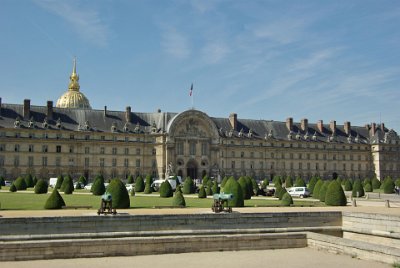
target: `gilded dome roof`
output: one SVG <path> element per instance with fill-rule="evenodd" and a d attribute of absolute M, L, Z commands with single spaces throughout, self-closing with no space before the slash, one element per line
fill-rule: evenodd
<path fill-rule="evenodd" d="M 74 59 L 73 70 L 71 75 L 70 78 L 69 88 L 67 92 L 66 92 L 57 100 L 56 107 L 61 108 L 82 108 L 91 109 L 91 107 L 88 100 L 83 93 L 80 92 L 79 77 L 76 72 L 76 59 Z"/>

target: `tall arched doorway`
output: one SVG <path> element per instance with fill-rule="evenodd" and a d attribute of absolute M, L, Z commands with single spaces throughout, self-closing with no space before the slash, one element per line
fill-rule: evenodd
<path fill-rule="evenodd" d="M 187 176 L 188 176 L 193 179 L 197 179 L 197 175 L 198 167 L 197 162 L 194 160 L 190 160 L 187 164 L 186 166 L 187 170 Z"/>

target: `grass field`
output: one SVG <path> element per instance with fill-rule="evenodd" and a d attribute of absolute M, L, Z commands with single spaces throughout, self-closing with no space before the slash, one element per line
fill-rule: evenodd
<path fill-rule="evenodd" d="M 1 191 L 0 194 L 0 202 L 2 210 L 38 210 L 43 209 L 45 203 L 50 193 L 46 194 L 36 194 L 23 191 L 13 193 L 5 191 Z M 148 208 L 168 206 L 172 206 L 172 198 L 160 198 L 157 192 L 150 195 L 138 195 L 130 198 L 130 204 L 131 208 Z M 71 195 L 61 194 L 67 206 L 79 206 L 77 205 L 91 206 L 95 209 L 99 208 L 101 199 L 99 196 L 92 196 L 88 191 L 80 190 Z M 187 195 L 185 198 L 187 207 L 198 208 L 211 208 L 213 201 L 211 198 L 203 199 L 198 198 L 197 195 Z M 280 206 L 280 201 L 271 198 L 266 197 L 258 199 L 245 200 L 245 206 L 249 207 L 260 206 L 258 207 L 269 206 Z M 299 199 L 294 199 L 295 206 L 324 206 L 324 204 L 320 202 L 307 201 Z M 4 186 L 2 190 L 6 190 Z"/>

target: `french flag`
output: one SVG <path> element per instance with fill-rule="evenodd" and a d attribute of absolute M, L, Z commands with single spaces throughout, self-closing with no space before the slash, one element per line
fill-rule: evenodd
<path fill-rule="evenodd" d="M 189 96 L 192 96 L 193 90 L 193 84 L 192 82 L 189 94 Z"/>

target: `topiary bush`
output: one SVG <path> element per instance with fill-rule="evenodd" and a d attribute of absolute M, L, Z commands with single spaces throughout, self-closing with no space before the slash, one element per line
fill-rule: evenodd
<path fill-rule="evenodd" d="M 226 182 L 230 179 L 229 178 L 225 176 L 221 182 L 221 186 L 220 184 L 221 189 L 225 186 Z"/>
<path fill-rule="evenodd" d="M 78 180 L 78 183 L 82 186 L 88 185 L 87 184 L 87 180 L 84 176 L 80 176 Z"/>
<path fill-rule="evenodd" d="M 0 176 L 0 186 L 5 186 L 5 180 L 3 176 Z"/>
<path fill-rule="evenodd" d="M 168 180 L 166 180 L 161 184 L 159 192 L 160 193 L 160 197 L 167 198 L 172 197 L 173 195 L 173 191 L 171 186 Z"/>
<path fill-rule="evenodd" d="M 316 177 L 314 175 L 309 182 L 308 187 L 309 190 L 312 195 L 314 190 L 314 189 L 317 182 L 318 181 Z"/>
<path fill-rule="evenodd" d="M 244 201 L 242 189 L 238 182 L 232 177 L 230 177 L 225 185 L 224 189 L 224 193 L 231 194 L 233 195 L 233 199 L 228 201 L 229 206 L 234 207 L 243 207 L 244 205 Z"/>
<path fill-rule="evenodd" d="M 395 181 L 395 186 L 396 186 L 400 187 L 400 178 Z"/>
<path fill-rule="evenodd" d="M 341 184 L 336 181 L 332 181 L 329 185 L 326 192 L 325 197 L 325 204 L 329 206 L 346 206 L 347 203 L 347 199 L 344 192 L 342 187 Z"/>
<path fill-rule="evenodd" d="M 278 183 L 275 187 L 274 197 L 279 198 L 280 194 L 281 190 L 282 192 L 283 187 L 279 184 Z"/>
<path fill-rule="evenodd" d="M 209 176 L 205 175 L 202 180 L 202 185 L 206 186 L 207 185 L 209 180 L 210 180 Z"/>
<path fill-rule="evenodd" d="M 373 191 L 371 183 L 366 183 L 364 186 L 364 191 L 367 192 L 373 192 Z"/>
<path fill-rule="evenodd" d="M 182 188 L 183 194 L 191 194 L 195 192 L 195 186 L 192 178 L 191 177 L 187 177 L 183 183 L 183 190 Z"/>
<path fill-rule="evenodd" d="M 129 175 L 127 181 L 128 184 L 133 184 L 134 183 L 134 179 L 132 175 Z"/>
<path fill-rule="evenodd" d="M 61 209 L 64 205 L 65 207 L 65 203 L 62 197 L 57 190 L 58 189 L 54 189 L 52 193 L 47 200 L 44 207 L 46 209 Z"/>
<path fill-rule="evenodd" d="M 245 177 L 240 177 L 238 181 L 237 181 L 241 187 L 242 188 L 243 196 L 244 200 L 248 200 L 251 199 L 251 193 L 249 191 L 248 185 L 246 180 Z"/>
<path fill-rule="evenodd" d="M 34 188 L 34 189 L 35 194 L 46 194 L 48 191 L 48 185 L 47 181 L 43 179 L 39 179 Z"/>
<path fill-rule="evenodd" d="M 366 184 L 372 184 L 372 180 L 368 178 L 365 178 L 362 183 L 363 186 L 365 187 Z"/>
<path fill-rule="evenodd" d="M 199 190 L 198 197 L 201 198 L 206 198 L 207 196 L 204 185 L 202 185 Z"/>
<path fill-rule="evenodd" d="M 344 190 L 347 191 L 351 191 L 353 190 L 353 186 L 350 180 L 348 179 L 346 179 L 346 181 L 344 185 Z"/>
<path fill-rule="evenodd" d="M 291 206 L 293 204 L 293 200 L 290 194 L 286 192 L 285 193 L 282 197 L 281 200 L 281 205 L 284 206 Z"/>
<path fill-rule="evenodd" d="M 186 205 L 185 199 L 180 189 L 180 187 L 177 187 L 177 188 L 174 195 L 172 202 L 172 206 L 183 207 L 187 206 Z"/>
<path fill-rule="evenodd" d="M 38 180 L 36 176 L 33 176 L 33 186 L 35 186 L 37 184 Z"/>
<path fill-rule="evenodd" d="M 265 178 L 262 183 L 262 188 L 265 189 L 269 184 L 269 180 Z"/>
<path fill-rule="evenodd" d="M 284 188 L 282 187 L 278 194 L 279 201 L 280 199 L 281 201 L 283 197 L 287 192 L 286 188 Z"/>
<path fill-rule="evenodd" d="M 130 206 L 130 200 L 128 192 L 124 184 L 121 180 L 116 178 L 117 179 L 112 179 L 107 188 L 107 193 L 111 194 L 112 200 L 112 204 L 113 208 L 123 209 L 131 207 Z"/>
<path fill-rule="evenodd" d="M 152 180 L 151 176 L 148 175 L 147 177 L 146 175 L 145 184 L 144 194 L 151 194 L 153 191 L 152 186 L 151 188 Z"/>
<path fill-rule="evenodd" d="M 83 187 L 81 183 L 79 182 L 77 182 L 75 188 L 77 190 L 83 189 Z"/>
<path fill-rule="evenodd" d="M 255 195 L 258 196 L 260 191 L 259 185 L 258 185 L 256 180 L 253 178 L 249 178 L 251 179 L 251 183 L 253 191 L 253 194 L 251 195 Z"/>
<path fill-rule="evenodd" d="M 375 189 L 380 189 L 381 185 L 381 183 L 376 177 L 372 179 L 372 188 Z"/>
<path fill-rule="evenodd" d="M 205 190 L 206 190 L 206 195 L 209 196 L 213 195 L 213 193 L 212 188 L 213 184 L 211 180 L 209 180 L 207 184 L 207 186 Z"/>
<path fill-rule="evenodd" d="M 295 187 L 306 187 L 306 183 L 305 183 L 304 179 L 300 178 L 302 177 L 297 177 L 296 181 L 295 182 Z"/>
<path fill-rule="evenodd" d="M 325 202 L 326 194 L 328 188 L 331 182 L 332 181 L 325 181 L 320 190 L 319 195 L 319 199 L 321 202 Z"/>
<path fill-rule="evenodd" d="M 91 188 L 91 191 L 93 195 L 99 196 L 104 194 L 105 192 L 105 188 L 103 179 L 99 177 L 94 182 Z"/>
<path fill-rule="evenodd" d="M 60 189 L 61 186 L 63 182 L 63 178 L 64 179 L 62 175 L 59 175 L 57 178 L 57 183 L 56 181 L 55 189 Z"/>
<path fill-rule="evenodd" d="M 130 189 L 130 194 L 131 196 L 135 196 L 135 190 L 133 186 L 131 190 Z"/>
<path fill-rule="evenodd" d="M 392 179 L 385 179 L 384 183 L 383 184 L 383 192 L 386 194 L 391 194 L 393 193 L 395 188 L 395 184 Z"/>
<path fill-rule="evenodd" d="M 14 183 L 10 186 L 9 191 L 12 192 L 16 192 L 17 190 L 17 189 Z"/>
<path fill-rule="evenodd" d="M 363 187 L 361 182 L 358 178 L 357 180 L 355 180 L 353 184 L 352 197 L 363 197 L 365 195 Z"/>
<path fill-rule="evenodd" d="M 320 191 L 324 183 L 323 180 L 318 180 L 314 188 L 313 193 L 313 198 L 318 199 L 319 199 L 320 193 Z"/>
<path fill-rule="evenodd" d="M 14 184 L 16 188 L 18 191 L 22 190 L 26 190 L 27 188 L 27 186 L 24 178 L 20 177 L 18 177 L 14 182 Z"/>
<path fill-rule="evenodd" d="M 138 192 L 143 192 L 145 188 L 145 184 L 143 178 L 140 176 L 139 175 L 136 179 L 135 186 L 135 191 Z"/>
<path fill-rule="evenodd" d="M 25 177 L 25 183 L 27 188 L 35 187 L 34 186 L 33 178 L 31 174 L 27 174 Z"/>
<path fill-rule="evenodd" d="M 285 180 L 285 187 L 288 188 L 293 187 L 293 180 L 291 176 L 289 175 L 288 175 Z"/>
<path fill-rule="evenodd" d="M 71 177 L 67 175 L 68 176 L 65 176 L 62 184 L 59 190 L 64 192 L 64 194 L 72 194 L 74 190 L 74 188 L 73 181 Z"/>
<path fill-rule="evenodd" d="M 218 185 L 217 181 L 214 181 L 212 186 L 212 190 L 213 194 L 217 194 L 220 193 L 220 189 Z"/>

